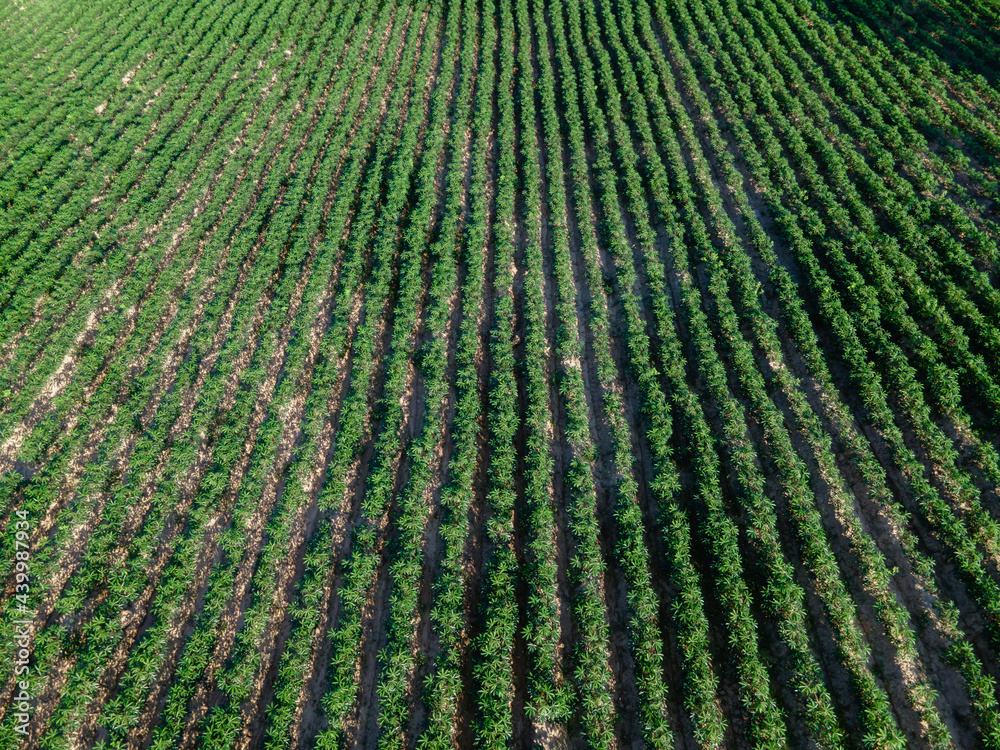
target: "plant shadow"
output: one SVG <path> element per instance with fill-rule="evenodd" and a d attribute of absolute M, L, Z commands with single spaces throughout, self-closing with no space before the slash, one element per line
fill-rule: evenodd
<path fill-rule="evenodd" d="M 1000 4 L 986 0 L 903 0 L 896 2 L 889 0 L 826 0 L 825 4 L 829 12 L 829 20 L 843 23 L 858 32 L 863 25 L 889 47 L 898 49 L 900 45 L 922 58 L 938 58 L 956 73 L 965 78 L 981 76 L 989 87 L 996 89 L 1000 81 Z"/>

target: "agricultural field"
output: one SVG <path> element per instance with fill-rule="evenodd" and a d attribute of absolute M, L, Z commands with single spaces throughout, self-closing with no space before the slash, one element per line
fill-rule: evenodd
<path fill-rule="evenodd" d="M 0 749 L 439 749 L 1000 748 L 1000 3 L 992 0 L 243 0 L 1 0 L 0 38 Z"/>

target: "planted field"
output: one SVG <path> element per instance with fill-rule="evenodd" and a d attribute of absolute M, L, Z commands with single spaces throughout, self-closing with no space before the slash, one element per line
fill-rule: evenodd
<path fill-rule="evenodd" d="M 0 749 L 11 748 L 736 748 L 1000 748 L 1000 7 L 991 0 L 380 0 L 15 1 L 0 11 Z"/>

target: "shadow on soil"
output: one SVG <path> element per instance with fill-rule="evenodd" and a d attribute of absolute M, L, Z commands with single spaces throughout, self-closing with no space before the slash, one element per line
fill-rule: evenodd
<path fill-rule="evenodd" d="M 865 0 L 826 0 L 831 21 L 844 23 L 856 30 L 866 27 L 890 47 L 900 42 L 909 50 L 922 57 L 937 56 L 959 75 L 981 76 L 994 88 L 1000 83 L 1000 10 L 996 6 L 974 7 L 945 0 L 904 0 L 900 2 L 869 2 Z"/>

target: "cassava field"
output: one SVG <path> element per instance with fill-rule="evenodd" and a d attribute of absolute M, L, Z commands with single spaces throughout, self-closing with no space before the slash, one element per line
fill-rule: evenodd
<path fill-rule="evenodd" d="M 0 738 L 2 749 L 557 748 L 1000 748 L 1000 4 L 993 0 L 181 0 L 3 0 L 0 18 Z"/>

